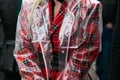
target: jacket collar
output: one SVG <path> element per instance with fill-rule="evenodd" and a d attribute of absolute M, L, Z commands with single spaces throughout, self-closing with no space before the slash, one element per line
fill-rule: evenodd
<path fill-rule="evenodd" d="M 50 26 L 50 30 L 49 28 L 48 32 L 50 36 L 54 31 L 58 29 L 58 27 L 60 27 L 62 23 L 65 13 L 66 15 L 67 9 L 67 5 L 68 5 L 66 1 L 63 2 L 61 7 L 56 17 L 53 19 L 53 17 L 52 13 L 53 15 L 52 11 L 53 13 L 52 8 L 52 0 L 49 0 L 49 4 L 48 2 L 49 6 L 49 14 Z"/>
<path fill-rule="evenodd" d="M 70 11 L 72 11 L 82 0 L 68 0 L 68 6 Z M 48 5 L 50 0 L 44 0 L 43 6 L 40 6 L 41 7 L 41 9 L 44 9 L 49 6 Z M 84 1 L 84 0 L 83 0 Z M 67 1 L 66 2 L 67 2 Z"/>

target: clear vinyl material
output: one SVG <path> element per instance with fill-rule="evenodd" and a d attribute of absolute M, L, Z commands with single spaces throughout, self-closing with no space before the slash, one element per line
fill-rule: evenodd
<path fill-rule="evenodd" d="M 50 27 L 49 12 L 48 1 L 45 1 L 44 6 L 40 6 L 40 5 L 36 8 L 35 9 L 33 15 L 33 21 L 30 25 L 29 23 L 29 19 L 28 19 L 31 9 L 31 5 L 33 4 L 34 0 L 23 0 L 22 7 L 22 8 L 18 17 L 18 20 L 16 34 L 16 46 L 14 51 L 14 55 L 18 64 L 21 76 L 23 80 L 50 80 L 50 77 L 56 76 L 51 73 L 54 72 L 58 72 L 57 76 L 53 79 L 51 80 L 99 80 L 97 76 L 92 69 L 91 65 L 96 59 L 99 53 L 100 49 L 101 36 L 102 28 L 102 18 L 101 14 L 102 10 L 101 4 L 98 1 L 94 0 L 69 0 L 66 14 L 65 14 L 61 27 L 59 35 L 60 46 L 59 44 L 58 49 L 59 49 L 57 53 L 53 53 L 51 40 L 48 31 Z"/>

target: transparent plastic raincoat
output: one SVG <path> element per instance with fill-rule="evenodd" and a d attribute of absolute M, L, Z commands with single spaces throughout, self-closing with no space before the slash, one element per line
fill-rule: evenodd
<path fill-rule="evenodd" d="M 46 0 L 43 6 L 39 6 L 34 10 L 33 15 L 33 24 L 32 22 L 29 26 L 28 18 L 31 10 L 31 5 L 33 4 L 34 0 L 23 0 L 22 5 L 22 6 L 18 19 L 16 35 L 16 46 L 14 51 L 14 55 L 18 64 L 21 76 L 23 80 L 52 80 L 50 79 L 51 75 L 53 78 L 54 76 L 52 73 L 53 69 L 60 73 L 58 74 L 57 74 L 56 78 L 52 79 L 53 80 L 99 80 L 97 76 L 91 66 L 92 64 L 96 59 L 99 54 L 100 48 L 101 37 L 102 27 L 102 15 L 101 17 L 102 8 L 101 3 L 96 0 L 69 0 L 68 3 L 69 3 L 67 8 L 65 9 L 67 10 L 63 19 L 63 20 L 58 37 L 60 42 L 59 47 L 58 45 L 57 62 L 57 69 L 54 69 L 53 62 L 55 58 L 53 54 L 52 45 L 50 36 L 52 35 L 52 30 L 50 33 L 49 30 L 50 29 L 49 10 L 48 1 Z"/>

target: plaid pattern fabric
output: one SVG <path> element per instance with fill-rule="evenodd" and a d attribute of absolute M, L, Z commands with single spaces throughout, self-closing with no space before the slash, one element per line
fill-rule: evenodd
<path fill-rule="evenodd" d="M 99 53 L 99 49 L 98 47 L 100 44 L 100 33 L 98 27 L 97 29 L 98 25 L 98 21 L 97 21 L 99 17 L 99 12 L 98 14 L 99 10 L 99 6 L 98 5 L 91 17 L 88 24 L 86 29 L 87 35 L 87 37 L 79 47 L 78 49 L 73 51 L 72 57 L 68 65 L 69 67 L 66 72 L 67 76 L 68 75 L 75 75 L 71 77 L 72 76 L 69 76 L 68 80 L 77 80 L 79 78 L 81 80 L 84 75 L 86 75 L 86 72 L 88 72 L 90 68 L 93 61 L 95 60 Z M 76 76 L 77 75 L 76 79 L 74 76 Z M 73 40 L 74 42 L 74 38 L 73 36 Z M 92 6 L 94 6 L 93 4 Z M 71 40 L 72 42 L 72 39 Z"/>
<path fill-rule="evenodd" d="M 40 8 L 35 9 L 33 18 L 33 22 L 31 28 L 30 27 L 28 23 L 28 18 L 30 11 L 30 7 L 33 1 L 35 0 L 23 0 L 21 12 L 20 13 L 18 19 L 17 29 L 16 38 L 15 57 L 19 66 L 19 69 L 23 80 L 49 80 L 50 77 L 52 77 L 52 80 L 98 80 L 98 78 L 89 71 L 91 68 L 91 64 L 94 62 L 98 55 L 100 50 L 100 39 L 102 30 L 101 27 L 101 5 L 98 1 L 94 0 L 69 0 L 69 4 L 63 3 L 63 4 L 57 16 L 58 17 L 53 20 L 52 19 L 52 15 L 50 6 L 51 4 L 51 0 L 49 2 L 45 3 L 45 6 L 41 7 L 42 6 L 37 6 Z M 51 64 L 53 60 L 51 59 L 53 58 L 51 54 L 53 50 L 52 51 L 51 40 L 48 38 L 56 33 L 57 35 L 57 29 L 59 34 L 58 36 L 59 38 L 59 45 L 58 52 L 59 56 L 63 54 L 64 55 L 65 55 L 63 60 L 62 56 L 58 61 L 58 64 L 61 64 L 57 67 L 63 68 L 65 68 L 57 71 L 53 69 Z M 67 64 L 66 62 L 64 59 L 67 59 Z M 42 56 L 43 60 L 40 60 Z"/>
<path fill-rule="evenodd" d="M 52 1 L 50 0 L 49 0 L 49 4 L 50 18 L 50 26 L 51 24 L 49 31 L 48 29 L 49 37 L 53 32 L 54 34 L 54 31 L 58 29 L 60 26 L 63 20 L 64 16 L 66 12 L 67 7 L 66 9 L 67 6 L 67 2 L 65 1 L 63 2 L 59 11 L 57 15 L 53 21 L 52 5 Z"/>
<path fill-rule="evenodd" d="M 49 5 L 50 19 L 50 23 L 51 25 L 49 31 L 48 32 L 50 37 L 51 35 L 52 40 L 51 40 L 53 44 L 53 52 L 58 52 L 59 41 L 58 37 L 60 29 L 60 27 L 62 23 L 63 19 L 67 9 L 67 2 L 65 1 L 63 2 L 59 11 L 57 15 L 53 21 L 53 17 L 54 17 L 52 12 L 53 12 L 52 8 L 53 2 L 52 4 L 52 0 L 49 0 Z"/>

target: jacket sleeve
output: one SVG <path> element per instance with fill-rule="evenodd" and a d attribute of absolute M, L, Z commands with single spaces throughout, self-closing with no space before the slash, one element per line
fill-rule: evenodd
<path fill-rule="evenodd" d="M 90 68 L 92 63 L 94 62 L 99 54 L 101 41 L 102 25 L 102 21 L 101 17 L 102 19 L 101 12 L 102 12 L 101 8 L 102 8 L 101 4 L 97 4 L 97 6 L 94 11 L 90 18 L 88 23 L 87 26 L 86 31 L 87 37 L 79 47 L 79 48 L 74 51 L 73 52 L 73 53 L 68 65 L 67 66 L 67 70 L 65 74 L 66 75 L 68 76 L 67 80 L 82 80 L 85 75 L 86 75 Z"/>
<path fill-rule="evenodd" d="M 30 7 L 26 5 L 28 4 L 23 2 L 20 13 L 19 13 L 17 25 L 16 36 L 16 44 L 15 46 L 14 55 L 18 64 L 20 73 L 22 78 L 22 80 L 44 80 L 41 74 L 41 71 L 38 65 L 38 54 L 35 53 L 33 47 L 32 48 L 31 37 L 30 26 L 28 24 L 28 17 L 27 19 L 29 8 L 26 7 Z"/>

